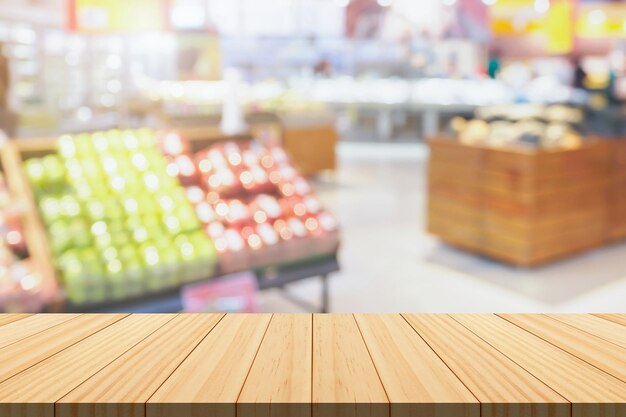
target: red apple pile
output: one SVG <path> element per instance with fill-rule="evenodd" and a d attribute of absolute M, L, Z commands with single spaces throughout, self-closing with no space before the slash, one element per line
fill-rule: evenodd
<path fill-rule="evenodd" d="M 271 249 L 279 248 L 283 251 L 287 242 L 319 237 L 337 231 L 338 225 L 334 217 L 322 207 L 310 184 L 292 165 L 283 149 L 277 146 L 266 146 L 256 141 L 247 141 L 218 143 L 192 154 L 190 143 L 177 132 L 168 132 L 160 134 L 160 148 L 168 160 L 168 174 L 177 176 L 186 189 L 187 197 L 194 206 L 197 217 L 214 243 L 220 259 L 230 263 L 233 255 L 239 255 L 233 262 L 239 263 L 232 268 L 242 269 L 244 263 L 265 264 L 272 260 L 280 262 L 280 253 L 271 254 Z"/>

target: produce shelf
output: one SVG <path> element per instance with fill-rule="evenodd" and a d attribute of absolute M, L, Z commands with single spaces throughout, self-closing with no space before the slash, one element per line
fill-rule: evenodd
<path fill-rule="evenodd" d="M 121 299 L 95 303 L 91 302 L 76 304 L 71 303 L 59 286 L 60 279 L 55 270 L 50 242 L 33 193 L 22 164 L 26 159 L 43 157 L 56 151 L 58 139 L 54 138 L 41 138 L 21 141 L 12 141 L 5 152 L 8 156 L 3 156 L 3 163 L 11 167 L 11 183 L 13 188 L 20 190 L 27 204 L 27 239 L 33 242 L 33 256 L 40 265 L 40 270 L 45 271 L 51 294 L 56 295 L 48 306 L 47 311 L 126 311 L 139 312 L 182 311 L 180 292 L 185 285 L 191 285 L 245 270 L 253 270 L 257 279 L 259 289 L 274 288 L 281 287 L 291 282 L 312 277 L 322 277 L 323 289 L 321 311 L 328 311 L 328 288 L 326 284 L 326 276 L 340 268 L 335 257 L 339 243 L 339 237 L 336 231 L 327 235 L 302 238 L 259 249 L 242 258 L 234 257 L 220 265 L 220 269 L 212 277 L 201 280 L 188 281 L 174 286 L 168 285 L 162 290 L 144 292 L 141 296 L 131 296 Z M 178 131 L 190 143 L 191 151 L 195 152 L 218 142 L 247 141 L 251 140 L 250 134 L 232 135 L 225 135 L 216 127 L 178 129 Z"/>

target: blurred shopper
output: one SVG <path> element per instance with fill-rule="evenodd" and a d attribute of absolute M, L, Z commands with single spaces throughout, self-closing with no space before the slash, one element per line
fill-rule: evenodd
<path fill-rule="evenodd" d="M 572 60 L 572 65 L 574 70 L 573 75 L 572 86 L 573 88 L 585 90 L 586 88 L 585 82 L 587 77 L 586 71 L 584 69 L 582 65 L 581 59 L 578 57 L 574 57 Z"/>
<path fill-rule="evenodd" d="M 502 66 L 501 57 L 500 51 L 498 49 L 494 49 L 490 51 L 488 60 L 487 71 L 489 77 L 493 79 L 497 78 Z"/>

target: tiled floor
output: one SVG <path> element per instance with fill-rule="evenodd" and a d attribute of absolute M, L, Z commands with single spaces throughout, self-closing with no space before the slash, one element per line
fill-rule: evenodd
<path fill-rule="evenodd" d="M 418 144 L 376 144 L 342 143 L 338 148 L 340 167 L 334 178 L 317 180 L 318 193 L 328 207 L 336 213 L 342 225 L 341 271 L 331 276 L 331 312 L 612 312 L 626 312 L 626 243 L 589 252 L 577 257 L 544 267 L 530 270 L 515 268 L 470 255 L 444 245 L 425 233 L 424 224 L 426 148 Z M 266 292 L 260 296 L 262 310 L 272 312 L 303 311 L 274 292 Z M 315 301 L 319 291 L 319 282 L 312 280 L 293 285 L 291 289 L 297 295 Z"/>

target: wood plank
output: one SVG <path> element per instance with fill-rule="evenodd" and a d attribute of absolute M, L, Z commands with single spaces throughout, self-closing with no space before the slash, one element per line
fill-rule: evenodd
<path fill-rule="evenodd" d="M 40 315 L 34 315 L 30 317 L 10 323 L 0 327 L 0 349 L 10 345 L 16 342 L 76 318 L 80 315 L 76 314 L 42 314 Z"/>
<path fill-rule="evenodd" d="M 462 383 L 405 320 L 400 314 L 388 315 L 359 315 L 355 316 L 356 320 L 373 360 L 391 404 L 390 417 L 418 416 L 423 417 L 444 417 L 453 416 L 478 417 L 480 413 L 480 405 L 477 399 Z"/>
<path fill-rule="evenodd" d="M 145 403 L 150 397 L 194 349 L 219 321 L 224 316 L 221 314 L 184 314 L 174 318 L 124 353 L 103 369 L 58 401 L 55 408 L 57 417 L 106 417 L 127 416 L 140 417 L 145 415 Z"/>
<path fill-rule="evenodd" d="M 0 350 L 0 383 L 15 375 L 84 339 L 102 329 L 124 318 L 126 314 L 118 314 L 114 315 L 81 315 L 73 319 L 21 340 Z M 12 325 L 0 327 L 1 330 Z"/>
<path fill-rule="evenodd" d="M 284 314 L 273 317 L 255 360 L 237 402 L 237 416 L 266 417 L 311 417 L 312 377 L 312 352 L 313 336 L 312 327 L 313 319 L 311 314 Z"/>
<path fill-rule="evenodd" d="M 135 315 L 126 317 L 43 361 L 31 367 L 0 384 L 0 416 L 7 417 L 35 416 L 42 417 L 55 417 L 55 403 L 74 388 L 92 376 L 174 317 L 174 315 L 158 315 Z M 124 380 L 116 380 L 117 384 Z"/>
<path fill-rule="evenodd" d="M 613 343 L 626 349 L 626 328 L 620 324 L 587 314 L 548 314 L 550 318 L 555 319 L 588 333 Z"/>
<path fill-rule="evenodd" d="M 507 416 L 512 417 L 534 416 L 539 417 L 570 417 L 570 403 L 539 380 L 450 317 L 446 315 L 406 314 L 405 318 L 418 333 L 481 403 L 481 417 Z"/>
<path fill-rule="evenodd" d="M 19 313 L 21 314 L 0 314 L 0 326 L 2 326 L 8 324 L 27 318 L 31 316 L 31 314 L 25 313 L 23 314 Z"/>
<path fill-rule="evenodd" d="M 549 386 L 572 403 L 572 417 L 601 416 L 621 417 L 626 415 L 626 384 L 601 370 L 499 317 L 494 315 L 451 315 L 456 320 Z"/>
<path fill-rule="evenodd" d="M 313 417 L 380 417 L 389 415 L 389 401 L 353 315 L 337 314 L 330 315 L 316 314 L 313 317 L 313 370 L 312 387 Z"/>
<path fill-rule="evenodd" d="M 592 315 L 621 325 L 626 326 L 626 314 L 594 314 Z"/>
<path fill-rule="evenodd" d="M 520 314 L 516 315 L 503 314 L 499 316 L 543 339 L 625 382 L 626 382 L 626 349 L 600 338 L 575 328 L 557 320 L 538 314 Z"/>
<path fill-rule="evenodd" d="M 228 314 L 218 324 L 146 403 L 146 413 L 148 417 L 171 417 L 175 416 L 194 417 L 234 417 L 236 412 L 236 402 L 272 316 L 261 314 L 250 315 L 244 314 Z"/>

